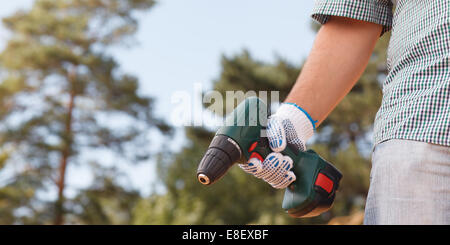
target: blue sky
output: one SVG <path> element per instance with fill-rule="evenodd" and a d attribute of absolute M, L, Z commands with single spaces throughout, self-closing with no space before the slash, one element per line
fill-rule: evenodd
<path fill-rule="evenodd" d="M 210 88 L 211 81 L 219 76 L 220 68 L 220 58 L 222 54 L 231 55 L 238 53 L 244 48 L 248 49 L 256 58 L 268 61 L 273 60 L 277 54 L 293 62 L 299 63 L 307 54 L 312 44 L 314 34 L 310 29 L 309 13 L 312 7 L 312 1 L 286 0 L 229 0 L 225 1 L 211 0 L 163 0 L 152 10 L 141 18 L 140 27 L 137 37 L 140 45 L 129 50 L 117 50 L 116 54 L 121 63 L 124 70 L 138 75 L 141 79 L 142 91 L 157 97 L 158 105 L 157 113 L 163 117 L 171 109 L 170 96 L 176 90 L 192 91 L 194 82 L 202 83 L 204 88 Z"/>
<path fill-rule="evenodd" d="M 144 14 L 139 15 L 140 25 L 136 38 L 138 45 L 128 48 L 116 47 L 111 51 L 121 65 L 123 71 L 137 76 L 140 81 L 142 94 L 156 98 L 156 115 L 168 121 L 173 106 L 170 99 L 175 91 L 194 92 L 193 83 L 201 83 L 205 90 L 211 88 L 211 82 L 220 75 L 220 56 L 237 54 L 245 48 L 256 58 L 265 61 L 273 61 L 278 55 L 297 65 L 306 57 L 312 45 L 314 34 L 310 27 L 310 17 L 313 1 L 287 0 L 160 0 L 154 8 Z M 136 167 L 125 169 L 131 177 L 131 185 L 148 195 L 152 190 L 151 185 L 155 180 L 154 163 L 151 161 Z M 0 10 L 0 17 L 5 17 L 20 8 L 29 8 L 34 0 L 16 0 L 12 1 L 3 1 Z M 74 168 L 69 170 L 68 183 L 74 187 L 83 187 L 89 180 L 87 169 Z M 178 132 L 173 140 L 176 149 L 180 147 L 183 141 L 182 128 L 178 128 Z M 0 27 L 0 49 L 4 44 L 8 34 Z M 155 135 L 152 143 L 155 149 L 161 144 L 162 137 Z"/>

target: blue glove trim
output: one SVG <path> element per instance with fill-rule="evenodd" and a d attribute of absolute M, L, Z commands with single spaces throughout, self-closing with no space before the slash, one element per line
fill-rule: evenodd
<path fill-rule="evenodd" d="M 313 120 L 311 116 L 302 108 L 296 104 L 294 103 L 285 102 L 285 104 L 293 105 L 294 106 L 304 113 L 310 121 L 312 123 L 314 131 L 316 130 L 316 122 L 317 124 L 318 120 Z"/>

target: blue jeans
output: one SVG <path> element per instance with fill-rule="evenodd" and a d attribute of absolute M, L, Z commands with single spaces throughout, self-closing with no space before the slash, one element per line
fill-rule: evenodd
<path fill-rule="evenodd" d="M 450 224 L 450 147 L 431 144 L 415 141 L 394 139 L 378 144 L 375 148 L 372 157 L 372 168 L 370 176 L 370 187 L 366 203 L 364 223 L 368 225 L 413 224 Z"/>

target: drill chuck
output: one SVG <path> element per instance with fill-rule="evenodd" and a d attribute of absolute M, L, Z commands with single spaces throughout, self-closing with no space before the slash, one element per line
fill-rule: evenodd
<path fill-rule="evenodd" d="M 197 178 L 201 184 L 208 185 L 215 183 L 218 180 L 225 175 L 229 168 L 241 158 L 241 150 L 238 144 L 232 139 L 225 135 L 216 135 L 213 139 L 206 153 L 200 163 L 197 172 Z"/>

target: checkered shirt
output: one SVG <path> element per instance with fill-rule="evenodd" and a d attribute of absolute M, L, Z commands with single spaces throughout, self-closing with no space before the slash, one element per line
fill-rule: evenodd
<path fill-rule="evenodd" d="M 312 15 L 314 19 L 322 24 L 326 23 L 330 16 L 341 16 L 376 23 L 383 26 L 382 34 L 392 29 L 391 37 L 387 53 L 387 65 L 389 73 L 383 83 L 383 97 L 381 106 L 375 118 L 374 133 L 374 145 L 390 139 L 403 139 L 419 141 L 442 145 L 450 146 L 450 0 L 399 0 L 395 1 L 383 0 L 316 0 Z M 395 3 L 395 12 L 393 7 Z"/>

